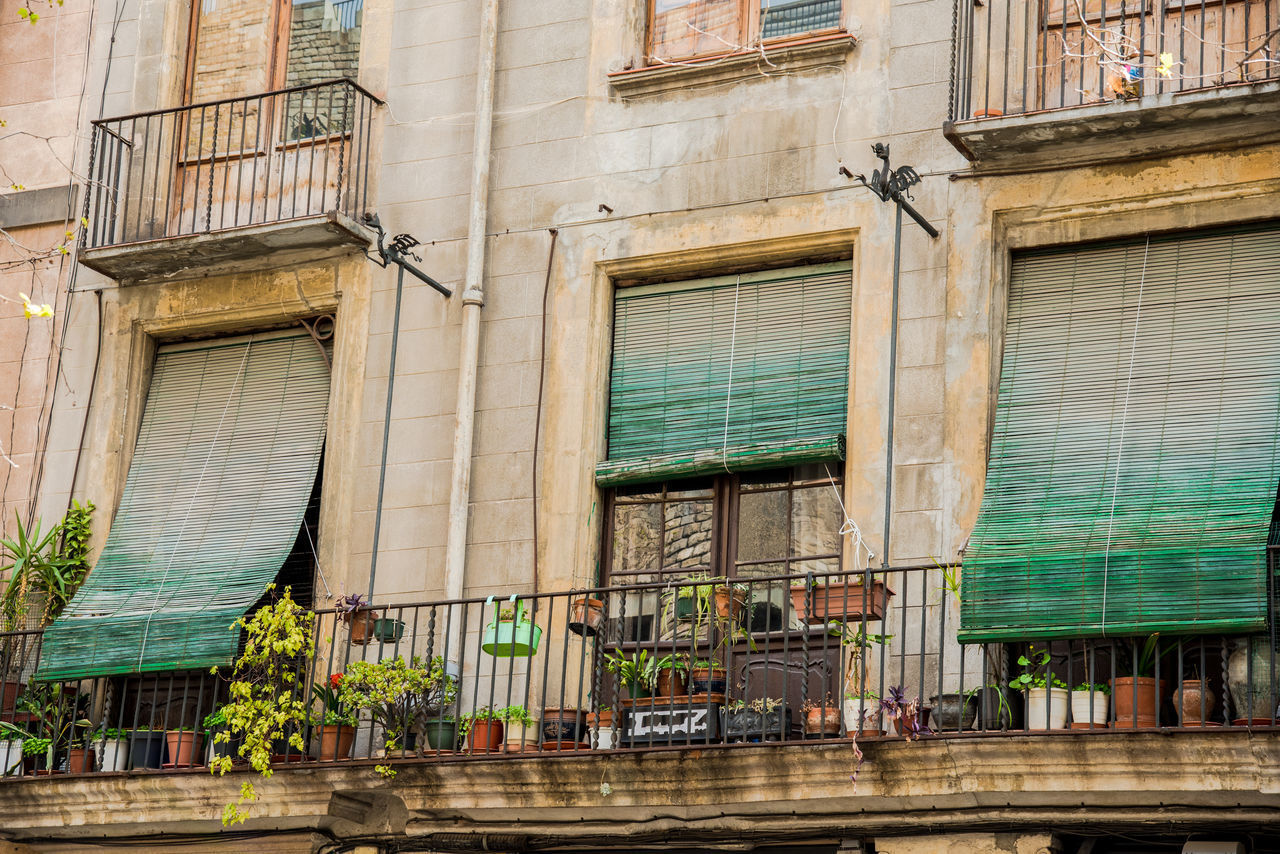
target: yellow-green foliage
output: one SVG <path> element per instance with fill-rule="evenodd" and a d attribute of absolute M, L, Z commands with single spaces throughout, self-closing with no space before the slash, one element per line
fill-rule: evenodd
<path fill-rule="evenodd" d="M 294 749 L 305 753 L 301 732 L 309 716 L 304 687 L 299 683 L 306 670 L 299 664 L 313 655 L 314 615 L 294 603 L 287 587 L 280 599 L 259 609 L 251 618 L 238 620 L 230 629 L 246 631 L 246 642 L 243 654 L 235 663 L 229 688 L 229 702 L 223 709 L 228 726 L 215 736 L 215 743 L 227 744 L 235 733 L 244 739 L 238 753 L 265 779 L 273 775 L 270 765 L 273 742 L 287 738 Z M 224 806 L 222 821 L 225 827 L 242 822 L 249 816 L 242 806 L 258 798 L 251 781 L 242 783 L 239 800 Z M 212 762 L 211 773 L 224 776 L 232 767 L 231 756 L 220 756 Z"/>

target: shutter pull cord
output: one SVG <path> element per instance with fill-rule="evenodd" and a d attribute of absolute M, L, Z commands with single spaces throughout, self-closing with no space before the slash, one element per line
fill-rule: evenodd
<path fill-rule="evenodd" d="M 1106 637 L 1106 619 L 1108 590 L 1109 554 L 1119 482 L 1131 388 L 1143 299 L 1150 239 L 1149 233 L 1145 243 L 1137 306 L 1134 322 L 1134 326 L 1122 414 L 1121 427 L 1116 459 L 1115 475 L 1111 500 L 1104 557 L 1102 608 L 1100 625 L 1102 636 Z"/>

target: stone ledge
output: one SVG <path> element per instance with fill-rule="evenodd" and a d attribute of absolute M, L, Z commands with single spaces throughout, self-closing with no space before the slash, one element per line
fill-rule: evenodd
<path fill-rule="evenodd" d="M 800 831 L 818 836 L 835 832 L 882 833 L 911 821 L 960 830 L 998 823 L 1086 827 L 1104 823 L 1133 826 L 1158 819 L 1163 823 L 1268 822 L 1280 826 L 1280 730 L 1250 732 L 1061 734 L 868 742 L 856 785 L 850 780 L 856 763 L 850 744 L 769 745 L 546 757 L 538 754 L 508 759 L 468 758 L 397 762 L 398 776 L 389 780 L 375 776 L 369 763 L 326 763 L 279 769 L 270 780 L 253 779 L 262 797 L 245 829 L 315 830 L 339 836 L 432 837 L 438 835 L 519 833 L 584 842 L 659 831 L 671 838 Z M 128 773 L 0 781 L 0 839 L 82 839 L 155 833 L 217 832 L 221 804 L 234 798 L 245 771 L 220 779 L 196 770 L 189 773 Z"/>
<path fill-rule="evenodd" d="M 191 279 L 214 275 L 257 270 L 337 256 L 366 248 L 374 241 L 374 232 L 341 213 L 330 211 L 324 214 L 198 234 L 141 241 L 80 251 L 77 256 L 80 263 L 123 284 Z"/>
<path fill-rule="evenodd" d="M 1280 140 L 1280 81 L 1148 96 L 1139 100 L 1113 102 L 1035 113 L 971 119 L 944 123 L 943 134 L 973 165 L 973 173 L 1050 167 L 1063 168 L 1268 143 Z"/>
<path fill-rule="evenodd" d="M 769 47 L 765 46 L 763 53 L 757 51 L 729 54 L 690 61 L 679 65 L 659 65 L 611 73 L 608 77 L 610 88 L 618 96 L 630 98 L 746 80 L 776 73 L 790 73 L 810 69 L 840 61 L 857 45 L 857 38 L 847 32 Z"/>

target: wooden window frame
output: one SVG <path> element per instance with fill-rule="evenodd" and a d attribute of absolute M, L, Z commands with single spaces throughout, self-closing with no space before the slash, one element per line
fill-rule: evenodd
<path fill-rule="evenodd" d="M 843 564 L 843 536 L 835 553 L 792 555 L 791 515 L 795 505 L 789 506 L 787 524 L 787 555 L 776 559 L 739 561 L 737 533 L 742 495 L 805 489 L 823 486 L 844 490 L 843 463 L 830 463 L 830 476 L 797 477 L 798 466 L 770 471 L 786 478 L 786 485 L 772 485 L 749 482 L 744 484 L 742 474 L 727 474 L 687 480 L 654 483 L 651 491 L 660 494 L 658 499 L 629 499 L 625 493 L 647 489 L 643 487 L 614 488 L 606 491 L 602 551 L 602 582 L 607 585 L 636 584 L 635 577 L 644 575 L 673 580 L 694 573 L 705 572 L 713 577 L 733 580 L 755 578 L 738 572 L 741 565 L 783 564 L 781 575 L 793 574 L 793 564 L 808 561 L 827 559 Z M 626 506 L 676 503 L 683 500 L 710 501 L 712 512 L 710 559 L 707 566 L 677 567 L 621 573 L 614 572 L 613 538 L 617 507 Z M 702 489 L 694 484 L 707 484 L 708 498 L 668 498 L 669 493 Z M 660 533 L 659 551 L 660 561 L 665 541 L 665 521 Z"/>
<path fill-rule="evenodd" d="M 644 47 L 645 66 L 651 67 L 673 62 L 702 61 L 728 56 L 750 53 L 758 47 L 795 45 L 847 32 L 843 22 L 849 0 L 841 0 L 841 26 L 777 36 L 766 40 L 760 39 L 760 0 L 738 0 L 737 49 L 715 49 L 703 52 L 658 58 L 654 51 L 654 32 L 657 0 L 646 0 Z"/>

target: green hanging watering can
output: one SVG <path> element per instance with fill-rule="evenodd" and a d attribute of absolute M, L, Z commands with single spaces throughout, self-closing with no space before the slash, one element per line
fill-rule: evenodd
<path fill-rule="evenodd" d="M 494 608 L 494 616 L 492 622 L 486 627 L 481 647 L 483 651 L 495 657 L 505 657 L 512 658 L 536 654 L 542 631 L 541 627 L 534 625 L 524 611 L 522 602 L 513 594 L 507 601 L 513 605 L 508 615 L 504 616 L 499 604 L 495 603 L 493 595 L 486 599 L 486 607 L 492 604 Z"/>

